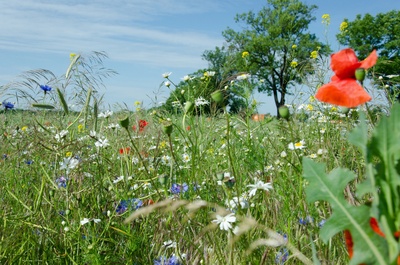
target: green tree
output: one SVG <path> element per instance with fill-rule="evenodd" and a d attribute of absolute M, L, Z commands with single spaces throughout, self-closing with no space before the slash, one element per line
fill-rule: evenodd
<path fill-rule="evenodd" d="M 380 13 L 375 16 L 368 14 L 362 15 L 357 15 L 355 20 L 350 22 L 347 18 L 342 22 L 339 35 L 337 33 L 337 38 L 340 44 L 348 46 L 355 50 L 361 58 L 365 58 L 375 48 L 379 55 L 378 61 L 374 67 L 374 71 L 369 73 L 374 79 L 378 87 L 386 89 L 387 94 L 390 104 L 395 97 L 399 101 L 400 87 L 400 12 L 394 10 L 386 13 Z"/>
<path fill-rule="evenodd" d="M 237 64 L 237 72 L 246 71 L 260 80 L 265 81 L 258 88 L 259 92 L 267 92 L 268 96 L 273 95 L 277 111 L 280 106 L 285 104 L 286 97 L 290 92 L 290 88 L 301 81 L 305 75 L 312 73 L 312 61 L 319 56 L 323 56 L 329 52 L 329 47 L 324 45 L 316 39 L 315 35 L 308 32 L 308 26 L 315 18 L 311 13 L 317 8 L 315 5 L 309 6 L 304 4 L 298 0 L 267 0 L 267 6 L 257 13 L 251 12 L 240 14 L 235 17 L 235 23 L 245 23 L 242 31 L 236 31 L 230 28 L 224 31 L 223 35 L 231 52 L 235 52 L 239 55 L 246 55 L 246 64 Z M 280 116 L 278 110 L 276 115 Z"/>

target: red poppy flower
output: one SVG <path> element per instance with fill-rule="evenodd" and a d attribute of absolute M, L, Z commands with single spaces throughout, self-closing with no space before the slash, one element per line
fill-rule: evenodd
<path fill-rule="evenodd" d="M 129 148 L 131 147 L 127 147 L 119 149 L 119 153 L 120 155 L 124 155 L 129 154 L 131 149 Z"/>
<path fill-rule="evenodd" d="M 371 97 L 356 80 L 355 73 L 358 68 L 368 69 L 375 65 L 378 57 L 375 49 L 364 61 L 358 61 L 355 52 L 351 49 L 345 49 L 331 55 L 331 67 L 335 74 L 331 79 L 331 82 L 320 87 L 315 96 L 319 100 L 323 102 L 350 108 L 363 104 L 371 100 Z"/>
<path fill-rule="evenodd" d="M 349 254 L 350 260 L 353 256 L 353 242 L 351 234 L 349 230 L 345 230 L 344 233 L 344 235 L 346 246 Z M 371 217 L 369 222 L 371 227 L 374 232 L 380 236 L 385 237 L 385 235 L 381 230 L 376 219 L 377 218 Z M 398 231 L 394 233 L 395 238 L 398 239 L 400 234 L 400 231 Z M 400 255 L 399 255 L 397 260 L 397 264 L 400 265 Z M 359 265 L 363 265 L 365 264 L 361 264 Z"/>
<path fill-rule="evenodd" d="M 139 120 L 139 132 L 142 132 L 144 129 L 148 124 L 149 123 L 145 120 Z M 132 128 L 135 132 L 137 129 L 136 125 L 133 125 Z"/>

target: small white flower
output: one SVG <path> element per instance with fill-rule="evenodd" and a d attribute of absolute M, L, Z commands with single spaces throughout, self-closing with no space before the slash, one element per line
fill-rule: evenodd
<path fill-rule="evenodd" d="M 188 162 L 190 161 L 190 156 L 188 154 L 184 153 L 182 156 L 183 162 L 187 163 Z"/>
<path fill-rule="evenodd" d="M 66 136 L 68 133 L 68 131 L 67 130 L 63 130 L 61 131 L 57 134 L 55 135 L 55 139 L 59 142 L 63 140 Z"/>
<path fill-rule="evenodd" d="M 101 222 L 101 219 L 95 219 L 94 217 L 93 221 L 94 223 L 98 223 Z"/>
<path fill-rule="evenodd" d="M 67 227 L 64 227 L 64 231 L 67 232 L 69 231 L 69 227 L 65 226 Z"/>
<path fill-rule="evenodd" d="M 170 87 L 171 85 L 172 84 L 168 81 L 164 82 L 164 84 L 166 87 Z"/>
<path fill-rule="evenodd" d="M 302 141 L 292 144 L 294 143 L 290 143 L 288 146 L 289 149 L 292 150 L 298 149 L 302 149 L 306 148 L 305 143 L 305 141 L 304 140 L 300 140 Z"/>
<path fill-rule="evenodd" d="M 247 201 L 242 197 L 236 197 L 236 196 L 231 199 L 228 204 L 231 209 L 238 209 L 240 204 L 240 208 L 244 209 L 247 208 L 248 208 L 249 205 Z"/>
<path fill-rule="evenodd" d="M 113 181 L 113 184 L 115 184 L 119 182 L 124 180 L 124 176 L 121 176 L 117 178 Z"/>
<path fill-rule="evenodd" d="M 84 218 L 84 219 L 80 221 L 81 226 L 82 225 L 86 225 L 85 224 L 90 222 L 91 221 L 87 218 Z"/>
<path fill-rule="evenodd" d="M 97 139 L 99 140 L 95 142 L 95 146 L 101 148 L 101 147 L 105 147 L 109 146 L 109 144 L 108 139 L 104 138 L 105 139 Z"/>
<path fill-rule="evenodd" d="M 67 173 L 69 173 L 69 170 L 72 169 L 73 169 L 79 164 L 79 160 L 74 157 L 68 157 L 63 159 L 63 162 L 60 162 L 60 170 L 62 170 L 66 169 Z"/>
<path fill-rule="evenodd" d="M 163 242 L 163 246 L 164 245 L 166 249 L 171 248 L 176 248 L 177 244 L 177 243 L 171 240 L 170 240 Z"/>
<path fill-rule="evenodd" d="M 268 191 L 273 189 L 272 184 L 268 182 L 266 183 L 260 180 L 258 180 L 255 184 L 251 184 L 246 186 L 252 189 L 249 192 L 249 196 L 251 197 L 255 195 L 258 189 L 259 190 L 263 190 Z"/>
<path fill-rule="evenodd" d="M 98 115 L 98 118 L 108 118 L 113 115 L 113 111 L 109 110 L 108 110 L 104 112 L 103 112 Z"/>
<path fill-rule="evenodd" d="M 202 97 L 200 97 L 195 100 L 195 105 L 198 106 L 206 105 L 210 104 L 210 102 L 206 100 Z"/>
<path fill-rule="evenodd" d="M 192 79 L 191 78 L 189 75 L 188 75 L 186 75 L 181 79 L 186 82 Z"/>
<path fill-rule="evenodd" d="M 162 74 L 163 79 L 164 78 L 168 78 L 172 73 L 173 72 L 166 72 Z"/>
<path fill-rule="evenodd" d="M 232 223 L 236 222 L 236 218 L 234 213 L 231 213 L 225 216 L 216 215 L 216 219 L 211 222 L 218 224 L 219 224 L 220 230 L 225 230 L 227 231 L 232 228 Z"/>
<path fill-rule="evenodd" d="M 284 158 L 287 157 L 287 153 L 284 151 L 282 151 L 280 155 L 283 159 Z"/>

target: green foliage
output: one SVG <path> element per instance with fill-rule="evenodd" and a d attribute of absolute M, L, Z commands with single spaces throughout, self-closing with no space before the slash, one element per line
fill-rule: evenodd
<path fill-rule="evenodd" d="M 269 95 L 273 94 L 277 110 L 280 106 L 285 104 L 286 95 L 290 93 L 290 87 L 301 81 L 303 76 L 313 72 L 312 62 L 318 55 L 321 56 L 328 53 L 329 48 L 318 41 L 314 35 L 307 32 L 308 26 L 315 18 L 312 13 L 316 6 L 308 6 L 299 1 L 281 0 L 269 0 L 267 6 L 257 13 L 251 12 L 237 15 L 235 20 L 244 24 L 244 30 L 238 32 L 229 28 L 222 33 L 225 38 L 229 49 L 231 53 L 242 54 L 244 51 L 249 53 L 245 64 L 237 65 L 236 72 L 245 71 L 255 76 L 260 80 L 265 80 L 264 84 L 258 87 L 258 91 L 266 91 Z M 297 62 L 295 67 L 292 62 Z"/>
<path fill-rule="evenodd" d="M 311 202 L 322 200 L 329 202 L 332 208 L 332 215 L 326 223 L 320 233 L 323 240 L 327 241 L 335 234 L 345 230 L 350 231 L 354 244 L 354 255 L 350 264 L 368 263 L 373 264 L 395 264 L 400 253 L 400 247 L 394 235 L 400 228 L 400 174 L 399 169 L 400 155 L 400 145 L 398 140 L 400 136 L 400 104 L 395 104 L 392 108 L 390 117 L 383 117 L 373 131 L 372 136 L 368 140 L 368 132 L 364 114 L 360 116 L 361 124 L 349 135 L 349 141 L 360 149 L 365 161 L 365 179 L 357 187 L 357 195 L 362 204 L 358 206 L 351 205 L 344 197 L 343 192 L 350 182 L 357 178 L 351 171 L 339 168 L 332 171 L 329 175 L 325 175 L 325 166 L 314 162 L 308 159 L 303 160 L 304 177 L 309 181 L 306 191 L 307 200 Z M 378 220 L 379 228 L 383 231 L 385 238 L 377 234 L 376 229 L 370 223 L 370 217 Z M 372 205 L 368 206 L 362 199 L 366 196 L 372 200 Z"/>
<path fill-rule="evenodd" d="M 389 103 L 392 104 L 395 99 L 400 100 L 400 78 L 399 74 L 400 62 L 400 11 L 394 10 L 386 13 L 380 13 L 375 16 L 370 14 L 358 15 L 354 21 L 344 20 L 340 32 L 337 36 L 338 41 L 343 45 L 349 46 L 357 52 L 361 58 L 366 58 L 370 52 L 374 49 L 378 50 L 379 56 L 378 60 L 372 72 L 369 73 L 373 78 L 378 88 L 385 89 Z"/>

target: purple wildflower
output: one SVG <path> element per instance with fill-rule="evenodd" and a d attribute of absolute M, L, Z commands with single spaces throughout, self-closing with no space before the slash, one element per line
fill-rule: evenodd
<path fill-rule="evenodd" d="M 173 183 L 170 190 L 172 194 L 176 194 L 183 193 L 187 191 L 188 191 L 188 185 L 187 183 L 183 183 L 182 185 L 174 183 L 174 185 Z"/>
<path fill-rule="evenodd" d="M 45 94 L 53 89 L 51 88 L 53 87 L 51 87 L 47 85 L 40 85 L 40 88 L 43 90 Z"/>
<path fill-rule="evenodd" d="M 174 255 L 173 255 L 169 258 L 167 258 L 164 256 L 161 257 L 156 260 L 154 260 L 154 265 L 179 265 L 183 264 L 179 262 L 178 258 Z"/>
<path fill-rule="evenodd" d="M 14 104 L 13 104 L 10 102 L 3 101 L 2 104 L 4 106 L 5 110 L 12 109 L 14 108 Z"/>
<path fill-rule="evenodd" d="M 281 249 L 281 250 L 277 252 L 275 259 L 275 263 L 278 264 L 283 264 L 287 261 L 289 254 L 288 250 L 285 248 Z"/>
<path fill-rule="evenodd" d="M 57 181 L 55 181 L 59 188 L 66 188 L 67 184 L 67 178 L 66 178 L 63 176 L 60 177 L 55 180 Z"/>
<path fill-rule="evenodd" d="M 135 199 L 122 200 L 118 205 L 116 209 L 117 214 L 121 214 L 125 212 L 129 209 L 134 209 L 134 210 L 138 209 L 143 206 L 143 201 L 139 199 L 133 198 Z"/>

